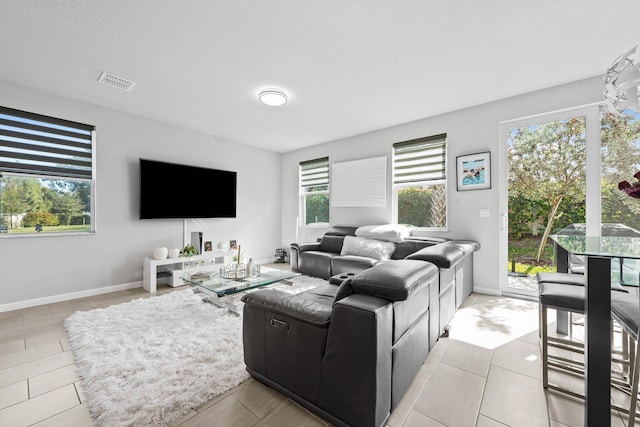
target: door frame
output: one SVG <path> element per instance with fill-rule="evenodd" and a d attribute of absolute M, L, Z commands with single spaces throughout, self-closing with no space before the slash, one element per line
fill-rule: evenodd
<path fill-rule="evenodd" d="M 507 146 L 509 130 L 519 127 L 535 125 L 577 117 L 585 116 L 586 160 L 586 204 L 585 208 L 586 220 L 586 234 L 592 236 L 600 235 L 601 201 L 600 173 L 601 169 L 601 126 L 600 111 L 604 103 L 599 102 L 580 106 L 503 121 L 499 123 L 498 181 L 499 195 L 500 228 L 499 239 L 499 285 L 501 294 L 513 294 L 508 287 L 508 160 Z M 588 173 L 595 170 L 599 173 Z"/>

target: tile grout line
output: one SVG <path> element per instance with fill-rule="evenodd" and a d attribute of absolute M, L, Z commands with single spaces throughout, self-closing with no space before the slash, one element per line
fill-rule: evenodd
<path fill-rule="evenodd" d="M 482 415 L 484 416 L 481 411 L 482 409 L 482 405 L 484 400 L 486 389 L 488 382 L 489 376 L 491 372 L 491 368 L 495 352 L 495 350 L 491 350 L 491 357 L 489 361 L 489 368 L 487 372 L 487 376 L 485 378 L 481 395 L 480 395 L 478 411 L 476 417 L 475 425 L 477 425 L 479 421 L 479 417 Z M 491 417 L 486 417 L 489 418 Z"/>

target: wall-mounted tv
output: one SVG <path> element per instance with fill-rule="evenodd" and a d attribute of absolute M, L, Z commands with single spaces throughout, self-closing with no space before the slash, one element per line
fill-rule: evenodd
<path fill-rule="evenodd" d="M 157 161 L 140 158 L 140 219 L 195 218 L 236 218 L 236 190 L 237 176 L 236 172 Z"/>

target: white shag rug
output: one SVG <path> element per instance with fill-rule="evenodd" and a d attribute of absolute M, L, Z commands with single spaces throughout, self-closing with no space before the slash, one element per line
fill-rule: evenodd
<path fill-rule="evenodd" d="M 174 421 L 205 402 L 239 384 L 248 378 L 243 359 L 242 320 L 240 316 L 206 303 L 189 289 L 84 312 L 77 312 L 65 320 L 65 325 L 89 409 L 98 426 L 162 426 Z"/>

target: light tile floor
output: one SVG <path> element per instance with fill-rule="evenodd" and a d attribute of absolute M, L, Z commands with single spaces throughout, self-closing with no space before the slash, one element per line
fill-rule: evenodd
<path fill-rule="evenodd" d="M 584 406 L 581 401 L 553 392 L 544 392 L 541 383 L 541 370 L 537 323 L 538 319 L 537 304 L 530 301 L 473 294 L 465 302 L 452 321 L 449 338 L 441 338 L 428 357 L 403 399 L 388 420 L 388 427 L 457 426 L 582 426 Z M 66 426 L 81 427 L 94 425 L 84 399 L 63 326 L 63 320 L 75 311 L 107 306 L 150 295 L 141 289 L 137 289 L 10 312 L 0 313 L 0 426 Z M 327 426 L 326 422 L 314 416 L 277 392 L 254 380 L 248 381 L 192 411 L 174 426 L 192 427 L 201 426 Z M 579 379 L 555 373 L 551 379 L 579 390 L 582 385 Z M 612 426 L 622 426 L 625 417 L 612 411 Z M 158 290 L 159 294 L 182 289 L 163 286 Z M 625 397 L 615 393 L 613 398 L 623 402 Z"/>

